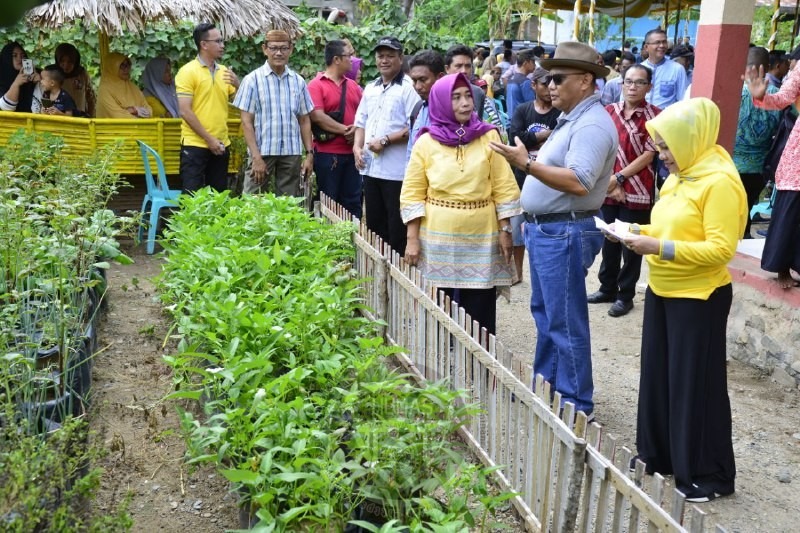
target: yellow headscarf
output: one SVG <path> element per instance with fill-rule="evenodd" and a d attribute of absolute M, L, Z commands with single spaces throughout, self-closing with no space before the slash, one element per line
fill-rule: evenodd
<path fill-rule="evenodd" d="M 737 193 L 740 205 L 739 235 L 744 232 L 747 214 L 747 199 L 739 174 L 729 153 L 717 143 L 720 121 L 720 111 L 716 104 L 708 98 L 699 97 L 681 101 L 670 106 L 645 124 L 650 136 L 655 138 L 656 134 L 664 141 L 672 154 L 679 169 L 679 175 L 699 179 L 707 176 L 722 174 L 730 180 L 731 186 Z"/>
<path fill-rule="evenodd" d="M 119 67 L 127 58 L 124 54 L 111 53 L 103 58 L 103 69 L 100 81 L 96 112 L 97 118 L 136 118 L 127 111 L 127 107 L 139 107 L 151 110 L 142 92 L 131 80 L 124 80 L 119 77 Z"/>

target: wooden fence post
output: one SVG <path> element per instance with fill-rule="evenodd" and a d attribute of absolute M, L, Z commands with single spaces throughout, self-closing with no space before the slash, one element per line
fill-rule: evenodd
<path fill-rule="evenodd" d="M 376 319 L 383 322 L 379 330 L 379 335 L 385 338 L 387 331 L 389 300 L 388 285 L 389 269 L 390 267 L 388 258 L 384 257 L 380 260 L 375 262 L 375 287 L 377 292 L 375 296 L 376 305 L 375 312 Z"/>

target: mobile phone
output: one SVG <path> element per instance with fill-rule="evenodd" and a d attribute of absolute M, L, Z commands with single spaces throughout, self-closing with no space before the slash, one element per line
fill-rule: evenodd
<path fill-rule="evenodd" d="M 22 72 L 28 76 L 33 75 L 34 72 L 33 61 L 29 59 L 23 59 L 22 62 Z"/>

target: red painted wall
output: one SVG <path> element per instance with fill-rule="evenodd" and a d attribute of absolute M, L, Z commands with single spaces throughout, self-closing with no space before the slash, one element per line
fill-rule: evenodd
<path fill-rule="evenodd" d="M 718 142 L 732 153 L 733 149 L 741 99 L 742 82 L 741 77 L 745 70 L 751 29 L 750 25 L 727 24 L 723 25 L 699 25 L 697 43 L 695 50 L 695 63 L 691 93 L 692 97 L 703 96 L 710 98 L 719 106 L 721 114 L 720 134 Z"/>

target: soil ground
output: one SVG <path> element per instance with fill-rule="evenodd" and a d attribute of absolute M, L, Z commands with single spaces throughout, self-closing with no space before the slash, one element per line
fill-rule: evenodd
<path fill-rule="evenodd" d="M 94 507 L 101 511 L 119 503 L 129 494 L 134 531 L 170 531 L 215 532 L 238 527 L 235 497 L 229 494 L 229 484 L 210 468 L 191 469 L 183 464 L 184 448 L 174 404 L 160 401 L 172 388 L 170 372 L 160 358 L 176 348 L 170 341 L 164 345 L 169 323 L 156 297 L 151 279 L 159 273 L 160 258 L 143 254 L 143 249 L 126 242 L 125 249 L 137 262 L 127 267 L 113 266 L 109 273 L 108 308 L 99 328 L 101 351 L 95 361 L 92 424 L 108 452 L 101 491 Z M 707 514 L 706 530 L 711 532 L 717 522 L 731 532 L 797 532 L 797 510 L 800 499 L 800 433 L 797 412 L 800 407 L 800 391 L 783 387 L 751 368 L 732 360 L 729 364 L 729 390 L 733 408 L 734 442 L 738 471 L 736 495 L 700 505 Z M 636 295 L 634 311 L 622 319 L 607 316 L 607 303 L 590 306 L 597 419 L 606 433 L 614 435 L 622 445 L 634 448 L 643 295 Z M 530 287 L 526 270 L 523 283 L 513 288 L 511 302 L 498 301 L 499 338 L 505 345 L 527 360 L 535 343 L 535 330 L 528 306 Z M 598 287 L 596 275 L 599 258 L 586 281 L 590 293 Z"/>

